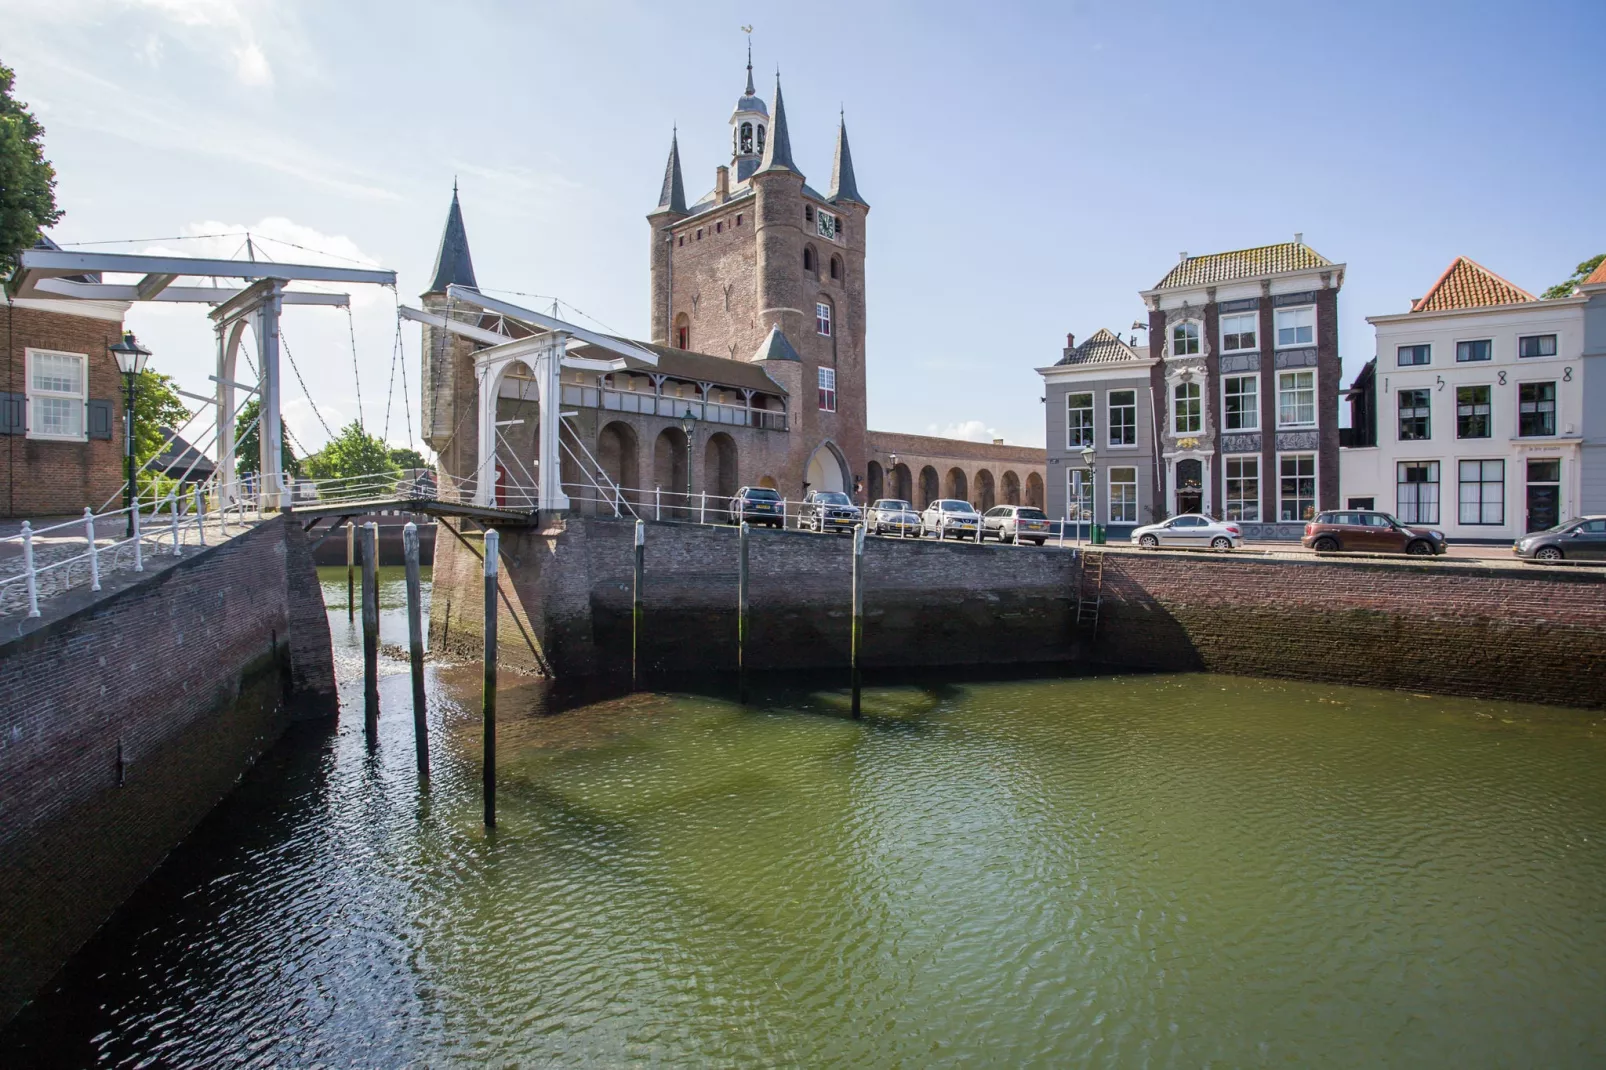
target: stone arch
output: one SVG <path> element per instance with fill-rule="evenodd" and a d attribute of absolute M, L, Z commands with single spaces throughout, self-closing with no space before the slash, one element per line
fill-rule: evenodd
<path fill-rule="evenodd" d="M 738 488 L 738 459 L 736 442 L 728 433 L 716 432 L 709 437 L 704 449 L 704 471 L 701 489 L 716 499 L 722 508 L 725 499 L 733 495 Z"/>
<path fill-rule="evenodd" d="M 1038 473 L 1033 472 L 1028 475 L 1026 483 L 1026 500 L 1024 504 L 1041 509 L 1044 505 L 1044 487 L 1042 478 Z"/>
<path fill-rule="evenodd" d="M 949 470 L 944 480 L 944 490 L 943 497 L 958 500 L 969 501 L 969 484 L 965 471 L 957 466 Z"/>
<path fill-rule="evenodd" d="M 483 474 L 492 481 L 491 499 L 503 506 L 533 507 L 537 493 L 540 419 L 539 381 L 531 361 L 523 357 L 515 357 L 500 365 L 488 379 L 485 389 L 489 391 L 496 425 L 491 431 L 491 448 L 496 457 L 494 469 Z"/>
<path fill-rule="evenodd" d="M 689 318 L 686 313 L 682 312 L 675 317 L 675 327 L 672 338 L 672 344 L 683 350 L 691 350 L 691 343 Z"/>
<path fill-rule="evenodd" d="M 819 273 L 819 265 L 818 254 L 811 242 L 804 245 L 803 256 L 803 270 L 816 278 Z"/>
<path fill-rule="evenodd" d="M 683 431 L 677 426 L 669 426 L 661 430 L 654 442 L 653 457 L 653 481 L 655 491 L 661 495 L 662 515 L 666 517 L 685 518 L 686 508 L 688 489 L 687 449 L 688 441 Z"/>
<path fill-rule="evenodd" d="M 981 469 L 976 473 L 975 482 L 976 505 L 983 511 L 993 508 L 997 503 L 995 493 L 995 482 L 992 473 L 986 469 Z"/>
<path fill-rule="evenodd" d="M 1021 505 L 1021 488 L 1019 476 L 1012 470 L 1006 470 L 1002 477 L 1002 491 L 1003 499 L 1002 504 Z"/>
<path fill-rule="evenodd" d="M 806 465 L 804 478 L 808 485 L 807 490 L 826 490 L 847 492 L 851 484 L 849 470 L 845 460 L 835 444 L 828 440 L 817 447 Z"/>
<path fill-rule="evenodd" d="M 877 461 L 872 460 L 867 463 L 866 486 L 866 502 L 872 502 L 884 496 L 884 471 L 882 467 Z"/>
<path fill-rule="evenodd" d="M 890 473 L 890 484 L 888 496 L 912 502 L 913 487 L 910 469 L 906 464 L 900 463 L 893 467 Z"/>
<path fill-rule="evenodd" d="M 635 430 L 629 423 L 614 421 L 605 425 L 598 434 L 596 457 L 609 480 L 622 491 L 626 501 L 633 501 L 639 506 L 641 502 L 639 466 L 639 444 Z"/>
<path fill-rule="evenodd" d="M 919 509 L 924 509 L 941 496 L 938 474 L 934 467 L 927 465 L 922 468 L 920 475 L 919 491 L 920 497 L 916 504 Z"/>
<path fill-rule="evenodd" d="M 845 282 L 845 272 L 843 262 L 841 257 L 833 254 L 830 259 L 830 270 L 829 272 L 831 280 L 840 283 Z"/>

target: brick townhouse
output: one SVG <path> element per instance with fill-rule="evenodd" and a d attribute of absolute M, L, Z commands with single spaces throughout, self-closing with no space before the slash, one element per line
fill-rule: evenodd
<path fill-rule="evenodd" d="M 121 338 L 128 302 L 12 298 L 7 292 L 0 306 L 0 334 L 5 344 L 5 365 L 0 370 L 0 450 L 5 451 L 0 480 L 0 517 L 67 515 L 80 512 L 86 505 L 97 507 L 120 494 L 124 481 L 122 436 L 124 380 L 109 347 Z"/>

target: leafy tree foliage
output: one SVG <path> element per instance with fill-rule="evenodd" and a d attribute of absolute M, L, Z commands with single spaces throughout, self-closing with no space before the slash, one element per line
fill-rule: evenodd
<path fill-rule="evenodd" d="M 1606 260 L 1606 254 L 1600 254 L 1579 264 L 1571 277 L 1543 292 L 1542 297 L 1546 299 L 1564 298 L 1570 296 L 1575 286 L 1579 284 Z"/>
<path fill-rule="evenodd" d="M 236 471 L 238 475 L 254 474 L 259 470 L 260 450 L 260 439 L 258 427 L 254 425 L 260 410 L 260 403 L 254 399 L 245 404 L 236 420 L 236 428 L 243 428 L 251 424 L 251 429 L 236 439 Z M 281 422 L 281 452 L 283 469 L 291 475 L 298 477 L 303 474 L 303 466 L 292 450 L 286 431 Z"/>
<path fill-rule="evenodd" d="M 55 207 L 55 172 L 43 154 L 43 128 L 24 105 L 12 97 L 14 72 L 0 63 L 0 274 L 8 275 L 16 268 L 18 254 L 36 243 L 42 229 L 55 223 L 63 213 Z"/>
<path fill-rule="evenodd" d="M 319 451 L 308 458 L 305 464 L 306 474 L 311 478 L 324 479 L 376 474 L 399 475 L 399 468 L 392 459 L 390 448 L 380 439 L 367 433 L 359 422 L 353 421 Z"/>
<path fill-rule="evenodd" d="M 390 458 L 393 464 L 402 469 L 423 469 L 431 467 L 422 455 L 417 450 L 410 448 L 393 448 L 390 452 Z"/>
<path fill-rule="evenodd" d="M 161 429 L 177 430 L 192 415 L 175 391 L 172 377 L 147 369 L 135 376 L 134 437 L 134 449 L 137 465 L 143 465 L 160 452 L 166 436 Z"/>

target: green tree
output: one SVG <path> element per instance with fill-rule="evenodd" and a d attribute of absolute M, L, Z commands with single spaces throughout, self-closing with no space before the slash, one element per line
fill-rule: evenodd
<path fill-rule="evenodd" d="M 390 448 L 378 438 L 368 434 L 359 422 L 353 421 L 318 452 L 306 459 L 305 472 L 310 478 L 321 479 L 342 478 L 363 475 L 399 475 L 399 467 L 392 461 Z"/>
<path fill-rule="evenodd" d="M 62 215 L 55 202 L 55 172 L 43 153 L 42 139 L 44 130 L 25 105 L 12 97 L 14 72 L 0 63 L 0 275 L 9 275 L 16 268 L 18 254 L 36 243 L 42 229 L 55 223 Z"/>
<path fill-rule="evenodd" d="M 260 448 L 260 437 L 255 422 L 260 412 L 260 403 L 254 399 L 245 404 L 236 419 L 236 429 L 250 426 L 250 430 L 236 438 L 236 471 L 238 475 L 254 474 L 259 470 Z M 302 476 L 303 466 L 292 449 L 281 421 L 281 446 L 282 466 L 288 474 L 298 477 Z"/>
<path fill-rule="evenodd" d="M 421 453 L 411 448 L 391 448 L 390 453 L 390 459 L 395 466 L 402 469 L 420 469 L 429 468 L 430 466 Z"/>
<path fill-rule="evenodd" d="M 1579 284 L 1606 260 L 1606 254 L 1600 254 L 1577 265 L 1574 274 L 1566 280 L 1544 291 L 1542 297 L 1546 299 L 1564 298 L 1570 296 L 1575 286 Z"/>
<path fill-rule="evenodd" d="M 135 376 L 134 437 L 134 449 L 137 465 L 143 465 L 159 454 L 166 437 L 161 428 L 173 431 L 181 427 L 192 415 L 175 391 L 172 377 L 147 369 Z"/>

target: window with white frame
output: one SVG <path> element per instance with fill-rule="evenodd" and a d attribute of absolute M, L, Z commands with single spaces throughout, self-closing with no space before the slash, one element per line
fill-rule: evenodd
<path fill-rule="evenodd" d="M 1227 520 L 1246 521 L 1260 521 L 1259 467 L 1260 458 L 1253 455 L 1226 457 L 1224 463 L 1225 485 L 1225 515 Z"/>
<path fill-rule="evenodd" d="M 27 373 L 28 437 L 79 440 L 86 440 L 85 413 L 87 393 L 87 355 L 31 349 L 27 352 Z"/>
<path fill-rule="evenodd" d="M 1138 518 L 1137 489 L 1137 467 L 1111 467 L 1108 471 L 1107 481 L 1108 493 L 1108 520 L 1112 523 L 1135 523 Z"/>
<path fill-rule="evenodd" d="M 1109 446 L 1130 446 L 1136 444 L 1136 390 L 1110 390 L 1107 395 L 1109 442 Z"/>
<path fill-rule="evenodd" d="M 1316 496 L 1316 455 L 1312 453 L 1282 455 L 1279 459 L 1279 515 L 1281 521 L 1301 521 L 1314 517 Z"/>
<path fill-rule="evenodd" d="M 1180 435 L 1201 433 L 1202 429 L 1202 417 L 1201 392 L 1199 384 L 1192 382 L 1183 382 L 1175 385 L 1173 389 L 1173 432 Z"/>
<path fill-rule="evenodd" d="M 1440 469 L 1438 461 L 1403 461 L 1397 463 L 1397 496 L 1396 501 L 1398 518 L 1405 523 L 1439 523 L 1440 507 Z"/>
<path fill-rule="evenodd" d="M 1226 315 L 1221 317 L 1220 324 L 1223 352 L 1229 352 L 1253 350 L 1257 349 L 1257 333 L 1258 313 L 1250 313 Z"/>
<path fill-rule="evenodd" d="M 1557 354 L 1557 337 L 1554 333 L 1545 335 L 1523 336 L 1518 339 L 1518 352 L 1519 358 L 1526 358 L 1552 356 Z"/>
<path fill-rule="evenodd" d="M 1231 376 L 1224 378 L 1224 398 L 1223 417 L 1224 429 L 1228 431 L 1258 431 L 1259 402 L 1258 397 L 1258 377 L 1254 375 L 1242 376 Z"/>
<path fill-rule="evenodd" d="M 823 210 L 818 210 L 816 214 L 816 224 L 818 236 L 834 240 L 838 233 L 838 221 L 836 216 Z"/>
<path fill-rule="evenodd" d="M 1066 518 L 1077 522 L 1087 516 L 1091 510 L 1091 501 L 1086 469 L 1078 467 L 1067 468 L 1067 503 Z"/>
<path fill-rule="evenodd" d="M 1199 323 L 1193 322 L 1183 322 L 1173 326 L 1171 336 L 1171 355 L 1176 356 L 1195 355 L 1199 353 L 1201 348 Z"/>
<path fill-rule="evenodd" d="M 836 412 L 836 396 L 835 369 L 822 367 L 818 369 L 818 394 L 819 410 L 831 412 Z"/>
<path fill-rule="evenodd" d="M 1094 433 L 1094 409 L 1093 394 L 1090 392 L 1068 393 L 1066 398 L 1067 414 L 1067 449 L 1076 449 L 1095 444 Z"/>
<path fill-rule="evenodd" d="M 817 321 L 817 333 L 822 336 L 830 336 L 832 332 L 832 310 L 830 304 L 823 302 L 819 302 L 816 307 Z"/>
<path fill-rule="evenodd" d="M 1275 314 L 1276 343 L 1279 348 L 1314 345 L 1315 308 L 1310 306 L 1296 308 L 1278 309 Z"/>
<path fill-rule="evenodd" d="M 1500 525 L 1504 523 L 1504 460 L 1460 460 L 1458 464 L 1459 502 L 1459 520 L 1462 525 Z"/>
<path fill-rule="evenodd" d="M 1278 427 L 1314 426 L 1316 422 L 1316 390 L 1314 369 L 1279 373 L 1279 392 Z"/>

